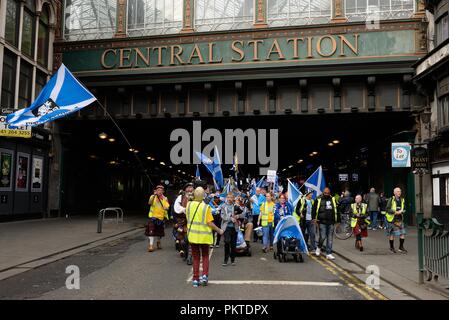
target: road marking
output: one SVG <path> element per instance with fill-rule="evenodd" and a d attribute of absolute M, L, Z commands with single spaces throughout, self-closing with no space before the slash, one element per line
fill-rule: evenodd
<path fill-rule="evenodd" d="M 303 281 L 287 281 L 277 280 L 279 281 L 273 280 L 274 281 L 266 280 L 210 280 L 209 283 L 214 284 L 219 284 L 242 285 L 246 284 L 253 285 L 279 285 L 302 286 L 322 286 L 331 287 L 342 286 L 342 284 L 338 282 L 325 282 Z"/>

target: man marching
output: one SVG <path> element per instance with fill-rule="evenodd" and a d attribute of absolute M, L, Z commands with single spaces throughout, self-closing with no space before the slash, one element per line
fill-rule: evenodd
<path fill-rule="evenodd" d="M 396 253 L 394 246 L 394 237 L 399 236 L 400 245 L 398 251 L 401 253 L 407 253 L 407 251 L 404 247 L 405 236 L 406 232 L 404 223 L 403 218 L 405 211 L 405 199 L 401 196 L 402 192 L 400 188 L 394 188 L 394 196 L 388 200 L 386 208 L 386 215 L 387 225 L 386 232 L 389 239 L 390 246 L 390 250 L 392 253 Z"/>
<path fill-rule="evenodd" d="M 168 221 L 168 215 L 169 203 L 167 199 L 163 194 L 165 189 L 162 185 L 158 185 L 149 200 L 150 209 L 149 214 L 148 231 L 149 243 L 148 248 L 148 252 L 154 252 L 154 241 L 156 237 L 158 237 L 157 244 L 157 249 L 162 249 L 161 244 L 161 238 L 165 236 L 164 229 L 164 220 L 167 219 Z"/>

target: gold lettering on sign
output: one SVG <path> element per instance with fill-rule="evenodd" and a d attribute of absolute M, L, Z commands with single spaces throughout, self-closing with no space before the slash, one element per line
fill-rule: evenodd
<path fill-rule="evenodd" d="M 287 39 L 287 43 L 292 42 L 293 42 L 293 55 L 292 59 L 299 59 L 298 41 L 304 41 L 304 38 L 300 37 L 302 38 L 295 38 Z"/>
<path fill-rule="evenodd" d="M 132 50 L 128 48 L 121 48 L 123 49 L 119 49 L 119 59 L 120 63 L 119 64 L 119 68 L 128 68 L 132 67 L 132 62 L 130 61 L 130 57 Z M 126 65 L 125 62 L 128 62 Z"/>
<path fill-rule="evenodd" d="M 150 53 L 149 48 L 145 48 L 146 50 L 146 55 L 138 48 L 136 48 L 135 51 L 136 52 L 135 59 L 135 65 L 137 68 L 138 64 L 139 58 L 144 62 L 146 66 L 149 66 L 150 64 Z"/>
<path fill-rule="evenodd" d="M 266 60 L 270 60 L 270 56 L 273 54 L 277 54 L 279 58 L 279 60 L 284 60 L 285 58 L 285 57 L 282 52 L 277 40 L 275 38 L 270 49 L 267 56 Z"/>
<path fill-rule="evenodd" d="M 205 63 L 201 52 L 199 47 L 198 44 L 195 44 L 190 56 L 187 63 L 190 64 L 192 64 L 192 59 L 194 58 L 199 59 L 199 63 L 202 64 L 204 64 Z"/>
<path fill-rule="evenodd" d="M 165 48 L 166 51 L 167 47 L 168 46 L 162 46 L 160 47 L 155 47 L 154 46 L 153 51 L 157 51 L 158 57 L 158 64 L 156 65 L 161 66 L 162 66 L 162 53 Z"/>
<path fill-rule="evenodd" d="M 307 58 L 313 58 L 312 49 L 312 43 L 313 37 L 308 37 L 306 38 L 307 40 Z"/>
<path fill-rule="evenodd" d="M 317 42 L 316 49 L 319 55 L 323 56 L 324 57 L 329 57 L 335 54 L 335 53 L 337 49 L 337 44 L 335 38 L 331 36 L 327 35 L 325 36 L 323 36 L 319 37 Z M 331 42 L 332 48 L 330 53 L 326 54 L 322 52 L 322 47 L 321 47 L 323 39 L 329 39 Z"/>
<path fill-rule="evenodd" d="M 221 63 L 223 59 L 221 56 L 220 60 L 214 60 L 214 47 L 215 43 L 211 42 L 213 43 L 208 43 L 209 51 L 208 63 Z"/>
<path fill-rule="evenodd" d="M 236 46 L 238 44 L 243 47 L 243 41 L 237 40 L 235 41 L 233 41 L 231 45 L 231 49 L 235 52 L 239 54 L 239 58 L 237 59 L 233 57 L 232 58 L 232 62 L 240 62 L 245 58 L 245 54 L 243 50 L 240 48 Z"/>
<path fill-rule="evenodd" d="M 107 65 L 105 60 L 106 60 L 107 55 L 110 53 L 114 55 L 115 58 L 116 56 L 116 50 L 112 49 L 108 49 L 104 51 L 101 57 L 101 64 L 103 68 L 107 69 L 111 69 L 115 67 L 116 65 L 115 61 L 114 64 L 110 65 Z"/>
<path fill-rule="evenodd" d="M 250 40 L 249 42 L 248 40 L 248 45 L 253 45 L 253 56 L 252 60 L 254 61 L 258 61 L 260 60 L 258 56 L 258 54 L 259 44 L 265 42 L 262 40 Z"/>
<path fill-rule="evenodd" d="M 171 52 L 170 59 L 170 65 L 175 65 L 175 58 L 181 65 L 185 63 L 184 62 L 180 56 L 182 54 L 183 50 L 183 48 L 179 45 L 172 45 L 170 48 L 170 54 Z M 175 50 L 176 49 L 178 50 Z"/>
<path fill-rule="evenodd" d="M 356 55 L 358 55 L 358 40 L 359 34 L 354 34 L 354 39 L 355 45 L 351 44 L 348 39 L 344 36 L 339 35 L 338 37 L 340 38 L 340 56 L 346 56 L 344 49 L 345 45 Z"/>

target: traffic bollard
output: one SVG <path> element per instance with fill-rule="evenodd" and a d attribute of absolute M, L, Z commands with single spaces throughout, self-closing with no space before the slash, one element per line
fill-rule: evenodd
<path fill-rule="evenodd" d="M 97 228 L 97 233 L 102 233 L 102 229 L 103 217 L 102 211 L 101 209 L 98 215 Z"/>

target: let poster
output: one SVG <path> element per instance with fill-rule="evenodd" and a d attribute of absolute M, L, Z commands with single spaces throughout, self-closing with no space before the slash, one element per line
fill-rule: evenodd
<path fill-rule="evenodd" d="M 27 192 L 28 190 L 29 165 L 29 155 L 24 153 L 18 153 L 17 156 L 16 182 L 16 191 L 21 192 Z"/>
<path fill-rule="evenodd" d="M 0 190 L 5 191 L 11 191 L 13 183 L 12 179 L 13 161 L 13 152 L 10 150 L 4 149 L 0 149 L 0 171 L 1 169 L 0 176 Z"/>
<path fill-rule="evenodd" d="M 43 164 L 43 159 L 39 157 L 33 157 L 32 174 L 32 185 L 31 190 L 33 192 L 41 192 L 42 190 L 42 184 Z"/>

